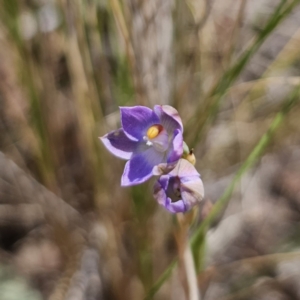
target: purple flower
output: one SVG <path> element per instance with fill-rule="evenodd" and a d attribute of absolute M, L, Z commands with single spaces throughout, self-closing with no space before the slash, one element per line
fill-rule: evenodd
<path fill-rule="evenodd" d="M 162 163 L 171 164 L 179 160 L 183 152 L 183 139 L 182 135 L 183 129 L 182 123 L 177 111 L 173 107 L 166 105 L 156 105 L 153 110 L 143 106 L 125 107 L 120 107 L 122 128 L 107 134 L 100 139 L 111 153 L 120 158 L 130 160 L 126 163 L 121 182 L 121 186 L 129 186 L 142 183 L 149 179 L 153 174 L 152 170 L 156 166 Z"/>
<path fill-rule="evenodd" d="M 172 213 L 186 212 L 196 205 L 200 203 L 203 199 L 204 195 L 204 189 L 202 181 L 199 174 L 191 163 L 184 159 L 180 159 L 175 167 L 172 171 L 167 174 L 161 176 L 158 180 L 154 186 L 154 197 L 160 205 L 164 206 L 166 209 Z"/>

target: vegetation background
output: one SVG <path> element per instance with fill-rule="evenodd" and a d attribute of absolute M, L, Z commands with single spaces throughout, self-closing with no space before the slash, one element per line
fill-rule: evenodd
<path fill-rule="evenodd" d="M 271 300 L 300 299 L 299 277 L 300 273 L 300 137 L 299 133 L 300 35 L 300 0 L 27 0 L 0 0 L 0 300 L 29 300 L 168 299 L 177 300 L 256 299 Z M 185 126 L 185 140 L 195 151 L 198 169 L 204 182 L 206 197 L 200 209 L 192 214 L 172 216 L 152 199 L 153 180 L 134 188 L 120 188 L 120 181 L 124 162 L 112 156 L 99 141 L 98 137 L 120 126 L 118 106 L 145 105 L 151 107 L 156 104 L 170 104 L 178 109 Z"/>

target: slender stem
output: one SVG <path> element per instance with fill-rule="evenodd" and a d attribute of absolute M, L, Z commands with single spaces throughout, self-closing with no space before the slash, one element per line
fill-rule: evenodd
<path fill-rule="evenodd" d="M 199 291 L 197 281 L 197 277 L 193 256 L 189 244 L 186 244 L 184 252 L 183 257 L 186 275 L 186 280 L 187 280 L 189 296 L 188 299 L 191 300 L 199 300 Z"/>

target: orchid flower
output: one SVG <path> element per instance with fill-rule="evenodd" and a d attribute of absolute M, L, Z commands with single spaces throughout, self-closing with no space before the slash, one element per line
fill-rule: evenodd
<path fill-rule="evenodd" d="M 121 186 L 127 186 L 136 185 L 144 182 L 154 175 L 153 169 L 160 164 L 174 164 L 179 160 L 183 152 L 183 128 L 181 120 L 176 109 L 167 105 L 155 105 L 153 110 L 144 106 L 124 107 L 120 107 L 122 128 L 111 132 L 101 137 L 102 142 L 111 153 L 120 158 L 129 160 L 126 164 L 121 180 Z"/>
<path fill-rule="evenodd" d="M 204 195 L 204 189 L 202 181 L 199 174 L 192 164 L 185 159 L 180 159 L 176 165 L 176 167 L 167 174 L 160 176 L 160 177 L 154 186 L 154 197 L 158 202 L 161 205 L 170 212 L 173 213 L 186 212 L 195 206 L 202 202 Z"/>

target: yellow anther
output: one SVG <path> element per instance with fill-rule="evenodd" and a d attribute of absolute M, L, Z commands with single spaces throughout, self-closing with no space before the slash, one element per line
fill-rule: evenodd
<path fill-rule="evenodd" d="M 160 125 L 154 125 L 150 127 L 147 131 L 147 136 L 149 139 L 153 139 L 153 138 L 157 137 L 162 130 L 162 126 Z"/>

